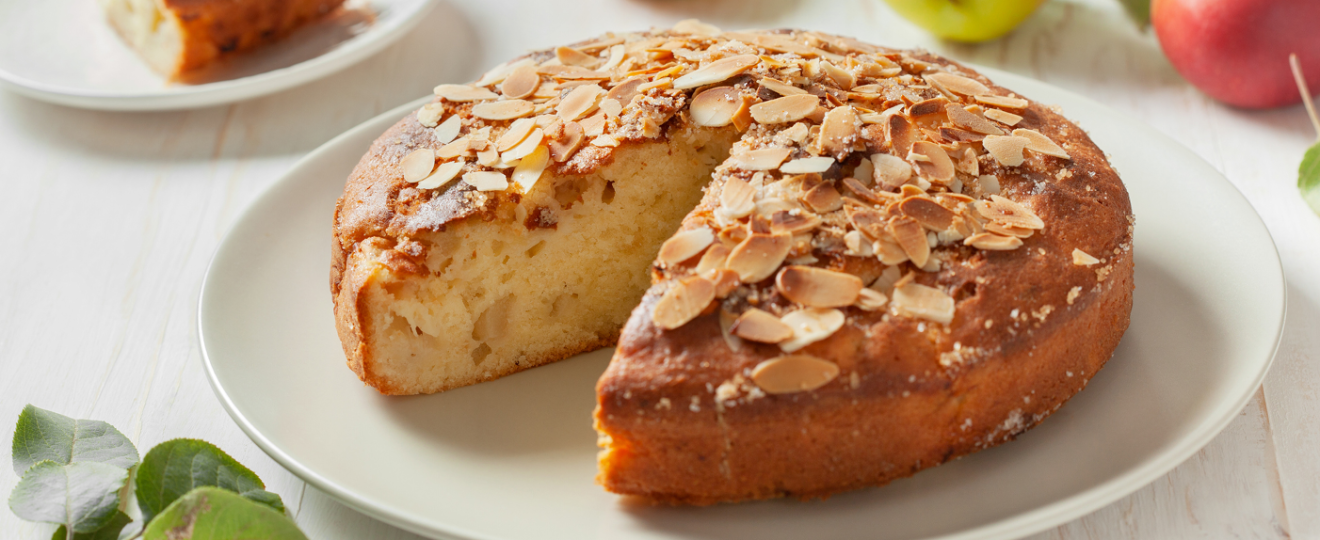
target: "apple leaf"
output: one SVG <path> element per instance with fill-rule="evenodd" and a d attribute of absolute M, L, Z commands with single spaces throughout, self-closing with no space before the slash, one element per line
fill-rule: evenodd
<path fill-rule="evenodd" d="M 72 537 L 73 540 L 119 540 L 121 531 L 125 530 L 125 526 L 132 522 L 131 517 L 121 511 L 117 511 L 112 519 L 105 525 L 93 532 L 87 533 L 75 533 Z M 66 526 L 61 525 L 54 533 L 51 540 L 66 540 L 70 538 L 67 534 Z"/>
<path fill-rule="evenodd" d="M 1298 186 L 1303 198 L 1313 211 L 1320 216 L 1320 143 L 1316 143 L 1306 151 L 1299 167 L 1299 175 Z"/>
<path fill-rule="evenodd" d="M 143 521 L 150 523 L 153 517 L 162 511 L 180 497 L 196 488 L 207 486 L 222 488 L 238 494 L 252 493 L 251 498 L 257 502 L 283 512 L 283 504 L 277 495 L 264 491 L 265 486 L 258 476 L 217 447 L 205 441 L 193 439 L 175 439 L 158 444 L 147 453 L 136 475 L 136 497 L 143 515 Z"/>
<path fill-rule="evenodd" d="M 248 539 L 279 540 L 308 540 L 295 523 L 283 514 L 235 493 L 221 488 L 207 486 L 197 488 L 176 499 L 148 524 L 143 535 L 143 540 L 243 540 Z"/>
<path fill-rule="evenodd" d="M 1151 0 L 1118 0 L 1120 2 L 1131 19 L 1139 28 L 1144 29 L 1149 26 L 1151 15 Z"/>
<path fill-rule="evenodd" d="M 62 465 L 80 462 L 99 462 L 127 470 L 138 463 L 139 456 L 131 441 L 112 426 L 104 422 L 89 420 L 78 420 L 33 406 L 28 404 L 20 414 L 14 435 L 12 446 L 13 466 L 16 474 L 21 475 L 38 462 L 49 460 Z"/>
<path fill-rule="evenodd" d="M 74 462 L 66 465 L 48 460 L 37 463 L 25 472 L 10 496 L 9 506 L 16 515 L 24 520 L 65 524 L 76 533 L 95 532 L 113 520 L 118 512 L 119 492 L 128 482 L 128 471 L 117 466 L 95 462 Z"/>

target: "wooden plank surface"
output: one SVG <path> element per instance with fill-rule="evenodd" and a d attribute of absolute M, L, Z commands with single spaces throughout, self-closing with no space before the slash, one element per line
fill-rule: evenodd
<path fill-rule="evenodd" d="M 382 53 L 332 77 L 265 98 L 209 109 L 156 113 L 105 113 L 59 107 L 0 92 L 0 167 L 5 194 L 0 204 L 0 354 L 0 425 L 9 426 L 24 404 L 31 403 L 70 415 L 101 419 L 120 427 L 142 450 L 173 437 L 198 437 L 214 442 L 257 471 L 285 501 L 312 539 L 417 538 L 357 513 L 286 472 L 259 450 L 225 414 L 205 380 L 196 338 L 196 301 L 203 273 L 219 240 L 247 203 L 299 158 L 335 135 L 391 107 L 426 94 L 435 83 L 468 81 L 488 67 L 527 50 L 581 39 L 604 31 L 668 25 L 695 16 L 725 28 L 792 26 L 832 31 L 894 46 L 921 46 L 958 59 L 1030 76 L 1085 95 L 1140 119 L 1191 148 L 1228 176 L 1260 212 L 1278 246 L 1288 280 L 1288 322 L 1272 372 L 1260 392 L 1227 429 L 1198 454 L 1155 483 L 1095 513 L 1038 536 L 1051 539 L 1224 537 L 1257 538 L 1320 538 L 1320 336 L 1320 220 L 1305 207 L 1295 189 L 1296 163 L 1314 135 L 1300 107 L 1264 112 L 1235 110 L 1215 103 L 1188 86 L 1164 59 L 1153 36 L 1135 29 L 1111 0 L 1053 0 L 1006 39 L 976 47 L 938 42 L 896 16 L 879 0 L 772 0 L 745 3 L 728 0 L 594 0 L 572 3 L 505 0 L 442 1 L 417 30 Z M 53 527 L 23 522 L 0 510 L 0 530 L 5 538 L 48 538 Z M 0 473 L 0 493 L 9 493 L 17 478 Z M 9 462 L 9 445 L 0 445 L 0 461 Z"/>

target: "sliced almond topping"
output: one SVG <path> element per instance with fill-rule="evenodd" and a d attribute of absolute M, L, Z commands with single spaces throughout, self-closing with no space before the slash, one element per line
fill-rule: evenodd
<path fill-rule="evenodd" d="M 1025 138 L 1029 141 L 1025 147 L 1034 152 L 1055 157 L 1066 159 L 1071 159 L 1065 150 L 1045 135 L 1034 130 L 1018 128 L 1013 131 L 1014 136 Z"/>
<path fill-rule="evenodd" d="M 845 105 L 829 110 L 826 114 L 821 127 L 820 136 L 821 147 L 824 152 L 838 159 L 842 159 L 850 153 L 859 136 L 858 127 L 859 121 L 855 110 L 850 106 Z"/>
<path fill-rule="evenodd" d="M 605 98 L 600 101 L 599 106 L 600 110 L 605 112 L 609 118 L 618 117 L 622 112 L 623 106 L 616 100 Z"/>
<path fill-rule="evenodd" d="M 760 57 L 755 55 L 740 55 L 721 59 L 713 62 L 673 81 L 673 88 L 681 90 L 703 86 L 720 82 L 746 71 L 760 62 Z"/>
<path fill-rule="evenodd" d="M 952 161 L 942 147 L 934 143 L 925 141 L 920 141 L 913 144 L 908 159 L 916 163 L 917 167 L 927 176 L 934 180 L 944 183 L 954 179 L 955 169 Z M 923 156 L 927 159 L 923 160 L 916 156 Z"/>
<path fill-rule="evenodd" d="M 737 177 L 730 177 L 725 183 L 720 194 L 720 207 L 726 216 L 736 219 L 749 215 L 755 208 L 754 200 L 755 190 L 750 184 Z"/>
<path fill-rule="evenodd" d="M 810 209 L 822 214 L 832 212 L 839 209 L 842 205 L 842 199 L 838 191 L 832 184 L 827 183 L 823 183 L 807 191 L 802 197 L 802 202 L 806 204 Z"/>
<path fill-rule="evenodd" d="M 470 151 L 471 141 L 468 137 L 462 137 L 442 147 L 436 151 L 436 155 L 439 159 L 444 160 L 452 159 L 466 154 Z"/>
<path fill-rule="evenodd" d="M 564 121 L 573 121 L 579 119 L 596 108 L 597 101 L 605 91 L 597 85 L 591 84 L 576 87 L 567 94 L 557 107 L 558 114 Z"/>
<path fill-rule="evenodd" d="M 882 292 L 868 288 L 862 288 L 859 292 L 855 305 L 859 308 L 868 311 L 875 311 L 884 307 L 888 301 L 888 297 Z"/>
<path fill-rule="evenodd" d="M 619 143 L 618 139 L 612 135 L 608 134 L 602 134 L 592 139 L 590 145 L 601 147 L 617 147 Z"/>
<path fill-rule="evenodd" d="M 980 175 L 977 180 L 977 184 L 980 188 L 983 194 L 988 195 L 995 195 L 1000 194 L 1001 188 L 998 179 L 995 175 Z"/>
<path fill-rule="evenodd" d="M 1023 117 L 1018 115 L 992 108 L 984 111 L 983 113 L 985 117 L 1002 123 L 1009 126 L 1013 126 L 1022 120 Z"/>
<path fill-rule="evenodd" d="M 1004 251 L 1016 249 L 1022 245 L 1022 240 L 1014 236 L 1006 236 L 987 232 L 974 235 L 965 239 L 964 244 L 969 245 L 978 249 L 993 251 Z"/>
<path fill-rule="evenodd" d="M 676 34 L 707 36 L 714 36 L 720 34 L 720 29 L 712 25 L 702 22 L 697 19 L 687 19 L 677 23 L 672 27 L 671 31 Z"/>
<path fill-rule="evenodd" d="M 469 184 L 475 187 L 477 191 L 502 191 L 508 189 L 508 180 L 505 174 L 499 172 L 485 171 L 475 171 L 463 174 L 463 180 Z"/>
<path fill-rule="evenodd" d="M 739 317 L 733 327 L 733 333 L 739 337 L 752 341 L 775 344 L 790 339 L 793 335 L 793 329 L 772 314 L 756 308 L 750 308 Z"/>
<path fill-rule="evenodd" d="M 901 186 L 909 180 L 913 171 L 912 166 L 906 161 L 900 157 L 888 154 L 873 154 L 871 158 L 875 183 L 891 189 Z"/>
<path fill-rule="evenodd" d="M 752 370 L 752 381 L 763 391 L 770 394 L 789 394 L 814 390 L 823 386 L 838 377 L 839 367 L 832 362 L 806 355 L 790 355 L 763 361 Z"/>
<path fill-rule="evenodd" d="M 526 98 L 534 94 L 541 83 L 541 78 L 534 65 L 525 65 L 514 69 L 500 85 L 501 92 L 509 99 L 521 99 Z"/>
<path fill-rule="evenodd" d="M 532 152 L 521 159 L 516 166 L 512 174 L 512 180 L 521 187 L 523 193 L 529 193 L 550 163 L 549 149 L 542 145 L 538 145 Z"/>
<path fill-rule="evenodd" d="M 631 78 L 619 83 L 609 90 L 606 97 L 617 101 L 624 106 L 628 105 L 634 97 L 639 93 L 638 88 L 642 85 L 648 82 L 648 78 L 644 76 L 640 76 Z"/>
<path fill-rule="evenodd" d="M 727 268 L 734 271 L 744 283 L 754 283 L 759 282 L 773 275 L 785 259 L 792 245 L 791 236 L 787 234 L 751 234 L 733 249 L 726 263 Z"/>
<path fill-rule="evenodd" d="M 1020 111 L 1025 109 L 1030 105 L 1028 101 L 1024 99 L 1004 96 L 990 95 L 976 95 L 975 100 L 979 103 L 993 107 L 1015 111 Z"/>
<path fill-rule="evenodd" d="M 1072 253 L 1073 263 L 1074 265 L 1083 266 L 1090 266 L 1101 262 L 1097 258 L 1079 249 L 1075 248 Z"/>
<path fill-rule="evenodd" d="M 892 235 L 886 234 L 875 243 L 877 257 L 883 264 L 891 266 L 900 264 L 909 260 L 907 254 L 899 244 L 894 239 Z"/>
<path fill-rule="evenodd" d="M 527 136 L 538 126 L 533 119 L 521 118 L 512 123 L 506 131 L 502 134 L 497 143 L 496 149 L 501 152 L 505 152 L 514 147 L 527 138 Z"/>
<path fill-rule="evenodd" d="M 916 221 L 907 217 L 901 217 L 890 221 L 889 231 L 911 261 L 919 267 L 925 266 L 930 254 L 930 248 L 924 228 Z"/>
<path fill-rule="evenodd" d="M 782 351 L 789 352 L 794 352 L 818 341 L 825 339 L 841 328 L 845 321 L 845 316 L 841 311 L 831 308 L 807 308 L 786 314 L 780 319 L 793 330 L 793 338 L 779 344 Z"/>
<path fill-rule="evenodd" d="M 500 159 L 505 162 L 512 163 L 530 154 L 542 145 L 544 138 L 544 134 L 542 130 L 534 127 L 526 137 L 518 144 L 509 150 L 501 154 Z"/>
<path fill-rule="evenodd" d="M 670 330 L 678 328 L 695 318 L 703 312 L 715 298 L 715 285 L 710 281 L 701 277 L 690 277 L 671 286 L 657 302 L 653 314 L 655 325 L 663 329 Z"/>
<path fill-rule="evenodd" d="M 811 214 L 793 210 L 782 210 L 773 213 L 771 223 L 771 233 L 783 233 L 794 235 L 802 234 L 810 231 L 821 224 L 821 219 Z"/>
<path fill-rule="evenodd" d="M 855 229 L 872 240 L 880 239 L 884 234 L 884 230 L 887 225 L 884 215 L 871 208 L 854 205 L 846 208 L 847 217 Z"/>
<path fill-rule="evenodd" d="M 807 90 L 770 78 L 762 78 L 757 82 L 761 86 L 783 96 L 806 94 Z"/>
<path fill-rule="evenodd" d="M 945 111 L 945 107 L 949 102 L 947 98 L 943 97 L 938 97 L 918 102 L 910 106 L 908 110 L 909 115 L 916 118 L 932 114 L 941 113 Z"/>
<path fill-rule="evenodd" d="M 576 122 L 568 122 L 564 124 L 562 134 L 556 139 L 549 142 L 549 151 L 552 158 L 555 162 L 561 163 L 567 161 L 582 144 L 584 140 L 584 131 L 580 124 Z"/>
<path fill-rule="evenodd" d="M 434 88 L 435 95 L 451 102 L 463 102 L 489 100 L 498 98 L 500 95 L 483 88 L 478 88 L 466 85 L 446 84 L 442 84 Z"/>
<path fill-rule="evenodd" d="M 998 195 L 992 195 L 989 201 L 983 200 L 977 201 L 974 205 L 979 214 L 988 219 L 1008 226 L 1039 230 L 1044 227 L 1044 222 L 1032 211 L 1023 205 Z"/>
<path fill-rule="evenodd" d="M 1021 165 L 1024 161 L 1023 151 L 1031 141 L 1021 136 L 996 136 L 992 135 L 986 137 L 982 142 L 985 149 L 1002 165 L 1012 167 Z"/>
<path fill-rule="evenodd" d="M 462 170 L 464 163 L 460 161 L 442 163 L 436 168 L 435 172 L 417 184 L 418 189 L 436 189 L 445 186 L 457 177 L 458 173 Z"/>
<path fill-rule="evenodd" d="M 968 111 L 959 104 L 949 103 L 946 107 L 946 112 L 949 119 L 953 124 L 977 133 L 991 135 L 1001 135 L 1005 132 L 983 117 Z"/>
<path fill-rule="evenodd" d="M 835 159 L 831 157 L 820 156 L 818 157 L 809 157 L 796 159 L 785 163 L 779 167 L 780 172 L 787 174 L 795 174 L 822 173 L 828 170 L 835 163 Z"/>
<path fill-rule="evenodd" d="M 742 169 L 752 171 L 777 170 L 787 157 L 791 154 L 792 150 L 788 148 L 765 148 L 731 156 L 730 161 L 736 166 Z"/>
<path fill-rule="evenodd" d="M 762 124 L 774 124 L 795 122 L 811 115 L 819 105 L 819 98 L 810 94 L 794 94 L 750 106 L 750 112 L 753 119 Z"/>
<path fill-rule="evenodd" d="M 890 142 L 890 153 L 900 157 L 909 155 L 912 144 L 920 139 L 921 135 L 911 121 L 901 114 L 892 114 L 886 124 L 886 136 Z"/>
<path fill-rule="evenodd" d="M 444 105 L 441 103 L 430 103 L 420 108 L 416 114 L 419 123 L 425 127 L 434 128 L 439 122 L 444 112 Z"/>
<path fill-rule="evenodd" d="M 731 250 L 718 242 L 708 248 L 703 254 L 696 267 L 696 272 L 703 275 L 713 270 L 724 268 L 726 262 Z"/>
<path fill-rule="evenodd" d="M 477 104 L 472 109 L 472 115 L 483 119 L 496 121 L 513 119 L 531 115 L 534 111 L 536 105 L 524 100 L 507 100 L 503 101 L 490 101 Z"/>
<path fill-rule="evenodd" d="M 1032 229 L 1020 227 L 1008 226 L 992 221 L 988 221 L 983 225 L 986 231 L 995 233 L 1004 236 L 1011 236 L 1024 239 L 1032 236 L 1036 232 Z"/>
<path fill-rule="evenodd" d="M 529 58 L 524 58 L 516 61 L 511 61 L 500 65 L 484 74 L 481 79 L 474 84 L 474 86 L 481 87 L 489 86 L 500 83 L 504 80 L 516 69 L 525 66 L 530 66 L 535 67 L 535 62 Z"/>
<path fill-rule="evenodd" d="M 910 281 L 895 288 L 893 292 L 893 305 L 899 313 L 948 325 L 953 319 L 955 308 L 955 303 L 953 298 L 941 290 Z"/>
<path fill-rule="evenodd" d="M 973 96 L 987 94 L 990 92 L 989 88 L 980 82 L 970 78 L 946 72 L 934 72 L 923 75 L 926 80 L 933 81 L 951 91 L 962 95 Z"/>
<path fill-rule="evenodd" d="M 560 46 L 555 49 L 556 58 L 564 65 L 578 66 L 588 68 L 593 68 L 603 62 L 599 57 L 592 56 L 572 48 Z"/>
<path fill-rule="evenodd" d="M 411 183 L 416 183 L 428 177 L 432 172 L 435 167 L 436 155 L 435 151 L 429 147 L 415 150 L 407 155 L 400 161 L 400 165 L 405 181 Z"/>
<path fill-rule="evenodd" d="M 457 115 L 452 115 L 447 119 L 436 126 L 433 132 L 435 138 L 442 145 L 451 143 L 457 138 L 462 126 L 462 119 Z"/>
<path fill-rule="evenodd" d="M 736 273 L 731 270 L 723 268 L 719 268 L 702 275 L 716 285 L 716 298 L 721 299 L 727 298 L 741 283 Z"/>
<path fill-rule="evenodd" d="M 692 100 L 689 109 L 692 120 L 696 125 L 710 127 L 720 127 L 730 124 L 743 104 L 740 94 L 735 88 L 728 86 L 719 86 L 706 89 L 696 95 Z"/>
<path fill-rule="evenodd" d="M 853 89 L 857 82 L 857 77 L 848 71 L 838 67 L 832 63 L 827 61 L 821 61 L 820 66 L 823 72 L 842 90 L 849 90 Z"/>
<path fill-rule="evenodd" d="M 966 148 L 955 163 L 956 170 L 972 176 L 978 176 L 980 172 L 978 157 L 976 151 L 972 148 Z"/>
<path fill-rule="evenodd" d="M 905 215 L 912 218 L 926 228 L 936 232 L 944 231 L 952 225 L 955 214 L 935 201 L 924 197 L 912 197 L 906 199 L 900 204 L 900 208 Z"/>
<path fill-rule="evenodd" d="M 843 307 L 854 304 L 863 285 L 862 281 L 854 275 L 806 266 L 788 266 L 780 271 L 776 279 L 777 288 L 788 300 L 810 307 Z"/>
<path fill-rule="evenodd" d="M 605 124 L 607 120 L 606 116 L 603 111 L 598 112 L 578 122 L 586 137 L 596 137 L 604 133 Z"/>
<path fill-rule="evenodd" d="M 659 261 L 669 265 L 677 264 L 687 260 L 699 254 L 714 242 L 715 236 L 712 230 L 706 226 L 682 231 L 669 238 L 662 246 L 658 256 Z"/>

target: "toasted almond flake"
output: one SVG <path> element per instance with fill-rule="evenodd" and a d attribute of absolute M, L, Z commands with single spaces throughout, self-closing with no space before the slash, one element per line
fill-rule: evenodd
<path fill-rule="evenodd" d="M 992 135 L 985 138 L 982 143 L 987 152 L 991 154 L 999 163 L 1005 166 L 1014 167 L 1021 165 L 1024 161 L 1023 151 L 1031 141 L 1021 136 L 996 136 Z"/>
<path fill-rule="evenodd" d="M 973 96 L 987 94 L 991 91 L 989 88 L 980 82 L 970 78 L 946 72 L 935 72 L 922 75 L 926 80 L 933 81 L 951 91 L 962 95 Z"/>
<path fill-rule="evenodd" d="M 909 197 L 900 204 L 900 209 L 905 215 L 913 219 L 928 229 L 937 232 L 946 230 L 952 225 L 955 214 L 935 201 L 925 197 Z"/>
<path fill-rule="evenodd" d="M 534 127 L 522 141 L 508 151 L 501 153 L 500 159 L 505 162 L 511 163 L 524 157 L 529 155 L 542 145 L 544 138 L 544 132 L 539 128 Z"/>
<path fill-rule="evenodd" d="M 483 88 L 478 88 L 467 85 L 443 84 L 435 87 L 433 91 L 439 97 L 452 102 L 463 102 L 489 100 L 498 98 L 500 95 Z"/>
<path fill-rule="evenodd" d="M 658 257 L 660 262 L 671 265 L 677 264 L 687 260 L 701 253 L 715 241 L 715 235 L 709 227 L 700 227 L 679 232 L 670 238 L 662 245 Z"/>
<path fill-rule="evenodd" d="M 790 355 L 762 361 L 752 370 L 752 381 L 763 391 L 770 394 L 789 394 L 816 390 L 838 377 L 839 367 L 832 362 L 807 355 Z"/>
<path fill-rule="evenodd" d="M 549 148 L 550 154 L 553 160 L 560 163 L 567 161 L 582 144 L 585 138 L 583 128 L 576 122 L 568 122 L 564 124 L 562 133 L 559 138 L 549 142 Z"/>
<path fill-rule="evenodd" d="M 772 78 L 761 78 L 758 82 L 759 85 L 776 93 L 783 96 L 807 94 L 806 90 Z"/>
<path fill-rule="evenodd" d="M 617 117 L 621 114 L 623 107 L 617 100 L 607 98 L 600 100 L 599 108 L 606 113 L 608 117 Z"/>
<path fill-rule="evenodd" d="M 934 143 L 925 141 L 920 141 L 913 144 L 908 159 L 916 164 L 922 173 L 934 180 L 941 182 L 947 182 L 953 179 L 955 174 L 955 169 L 952 161 L 942 147 Z M 919 156 L 923 156 L 927 159 L 922 160 Z"/>
<path fill-rule="evenodd" d="M 512 99 L 521 99 L 526 98 L 534 94 L 541 83 L 541 79 L 535 67 L 531 65 L 523 65 L 513 70 L 501 84 L 500 88 L 505 97 Z"/>
<path fill-rule="evenodd" d="M 668 330 L 679 328 L 702 313 L 715 298 L 715 285 L 710 281 L 702 277 L 697 276 L 686 279 L 672 285 L 656 303 L 653 314 L 653 319 L 657 327 Z"/>
<path fill-rule="evenodd" d="M 526 139 L 537 126 L 535 120 L 526 118 L 521 118 L 514 121 L 498 140 L 496 149 L 501 152 L 505 152 L 514 147 Z"/>
<path fill-rule="evenodd" d="M 688 35 L 711 36 L 715 36 L 720 33 L 720 29 L 710 24 L 704 23 L 697 19 L 687 19 L 677 23 L 672 27 L 671 31 L 676 34 Z"/>
<path fill-rule="evenodd" d="M 898 313 L 905 315 L 924 319 L 948 325 L 953 319 L 955 308 L 955 303 L 953 298 L 941 290 L 909 281 L 894 288 L 892 299 L 892 304 Z"/>
<path fill-rule="evenodd" d="M 849 90 L 853 89 L 857 82 L 857 77 L 848 71 L 838 67 L 828 61 L 821 61 L 820 66 L 823 72 L 842 90 Z"/>
<path fill-rule="evenodd" d="M 417 184 L 417 189 L 436 189 L 445 186 L 456 178 L 458 174 L 462 170 L 464 163 L 460 161 L 442 163 L 436 168 L 435 172 Z"/>
<path fill-rule="evenodd" d="M 906 183 L 911 177 L 913 170 L 911 165 L 900 157 L 888 154 L 872 154 L 871 159 L 874 173 L 874 180 L 877 184 L 889 188 L 896 188 Z"/>
<path fill-rule="evenodd" d="M 885 125 L 887 138 L 890 142 L 890 153 L 901 157 L 909 154 L 912 145 L 922 137 L 918 130 L 907 117 L 900 114 L 892 114 Z"/>
<path fill-rule="evenodd" d="M 716 289 L 716 298 L 721 299 L 727 298 L 732 292 L 736 290 L 741 283 L 736 273 L 727 269 L 719 268 L 702 275 L 713 283 Z"/>
<path fill-rule="evenodd" d="M 560 46 L 555 49 L 556 58 L 564 65 L 585 67 L 591 69 L 603 62 L 600 58 L 587 54 L 572 48 Z"/>
<path fill-rule="evenodd" d="M 607 117 L 603 111 L 600 111 L 578 122 L 582 129 L 585 136 L 593 138 L 603 134 Z"/>
<path fill-rule="evenodd" d="M 979 214 L 990 220 L 1009 226 L 1038 230 L 1044 228 L 1044 222 L 1032 211 L 1023 205 L 998 195 L 992 195 L 989 201 L 983 200 L 978 201 L 973 205 Z"/>
<path fill-rule="evenodd" d="M 962 105 L 951 103 L 946 106 L 946 113 L 949 119 L 954 125 L 962 127 L 976 133 L 990 135 L 1001 135 L 1005 132 L 983 117 L 968 111 Z"/>
<path fill-rule="evenodd" d="M 863 286 L 862 280 L 852 275 L 819 268 L 804 266 L 787 266 L 780 271 L 776 278 L 776 284 L 779 291 L 789 300 L 809 307 L 843 307 L 853 304 Z"/>
<path fill-rule="evenodd" d="M 924 228 L 915 220 L 907 217 L 901 217 L 890 221 L 889 226 L 889 232 L 910 260 L 919 267 L 925 267 L 930 254 L 930 248 Z"/>
<path fill-rule="evenodd" d="M 520 186 L 523 193 L 529 193 L 550 163 L 549 151 L 544 145 L 538 145 L 532 152 L 524 157 L 517 163 L 511 176 L 514 183 Z"/>
<path fill-rule="evenodd" d="M 443 103 L 430 103 L 420 108 L 416 114 L 418 121 L 423 127 L 434 128 L 439 123 L 440 119 L 443 115 L 445 109 Z"/>
<path fill-rule="evenodd" d="M 993 251 L 1001 251 L 1014 250 L 1022 245 L 1022 240 L 1014 236 L 1005 236 L 987 232 L 974 235 L 965 239 L 963 243 L 979 249 Z"/>
<path fill-rule="evenodd" d="M 811 209 L 822 214 L 838 210 L 842 205 L 842 198 L 837 190 L 832 184 L 827 183 L 823 183 L 808 191 L 802 197 L 802 201 Z"/>
<path fill-rule="evenodd" d="M 693 123 L 700 126 L 713 127 L 721 127 L 731 123 L 743 104 L 741 96 L 737 90 L 730 86 L 719 86 L 709 88 L 700 92 L 692 99 L 689 109 Z"/>
<path fill-rule="evenodd" d="M 1066 159 L 1071 159 L 1065 150 L 1045 135 L 1034 130 L 1018 128 L 1013 131 L 1014 136 L 1025 138 L 1029 141 L 1025 147 L 1034 152 L 1055 157 Z"/>
<path fill-rule="evenodd" d="M 737 177 L 730 177 L 725 183 L 720 194 L 720 208 L 725 215 L 734 219 L 742 218 L 750 214 L 755 208 L 754 200 L 755 190 L 751 185 Z"/>
<path fill-rule="evenodd" d="M 845 321 L 845 316 L 841 311 L 831 308 L 807 308 L 786 314 L 780 319 L 793 330 L 793 338 L 780 343 L 781 350 L 788 352 L 794 352 L 818 341 L 825 339 L 841 328 Z"/>
<path fill-rule="evenodd" d="M 462 137 L 442 147 L 436 151 L 436 156 L 442 160 L 449 160 L 467 154 L 471 146 L 471 140 L 467 137 Z"/>
<path fill-rule="evenodd" d="M 1030 103 L 1027 100 L 1019 98 L 1005 96 L 991 95 L 975 95 L 976 102 L 993 107 L 1015 111 L 1020 111 L 1026 109 Z"/>
<path fill-rule="evenodd" d="M 483 75 L 481 79 L 474 84 L 474 86 L 481 87 L 489 86 L 501 83 L 515 70 L 521 67 L 528 66 L 535 66 L 535 62 L 529 58 L 524 58 L 519 60 L 507 62 L 492 69 Z"/>
<path fill-rule="evenodd" d="M 530 102 L 522 100 L 506 100 L 504 101 L 490 101 L 477 104 L 472 109 L 472 115 L 482 119 L 498 121 L 518 118 L 530 115 L 534 112 L 535 106 Z"/>
<path fill-rule="evenodd" d="M 1002 123 L 1009 126 L 1013 126 L 1022 120 L 1023 117 L 1018 115 L 997 109 L 992 108 L 984 111 L 983 113 L 985 117 Z"/>
<path fill-rule="evenodd" d="M 673 81 L 673 87 L 680 90 L 698 87 L 721 82 L 739 74 L 754 66 L 760 62 L 760 57 L 753 55 L 738 55 L 724 58 L 710 63 Z"/>
<path fill-rule="evenodd" d="M 739 317 L 733 327 L 733 333 L 741 338 L 757 342 L 775 344 L 790 339 L 793 335 L 793 329 L 772 314 L 756 308 L 750 308 Z"/>
<path fill-rule="evenodd" d="M 888 297 L 882 292 L 868 288 L 864 288 L 859 291 L 858 297 L 855 303 L 856 307 L 868 311 L 875 311 L 884 307 L 888 301 Z"/>
<path fill-rule="evenodd" d="M 994 175 L 980 175 L 977 180 L 977 184 L 984 195 L 998 195 L 1001 190 L 998 178 Z"/>
<path fill-rule="evenodd" d="M 596 108 L 598 99 L 606 92 L 596 84 L 577 86 L 565 96 L 557 108 L 558 114 L 564 121 L 574 121 L 579 119 Z"/>
<path fill-rule="evenodd" d="M 730 249 L 722 244 L 716 242 L 704 252 L 696 267 L 696 272 L 703 275 L 713 270 L 725 268 L 724 267 L 730 253 Z"/>
<path fill-rule="evenodd" d="M 984 224 L 985 231 L 992 232 L 1004 236 L 1013 236 L 1019 238 L 1029 238 L 1036 232 L 1032 229 L 1004 225 L 996 222 L 990 221 Z"/>
<path fill-rule="evenodd" d="M 779 168 L 780 172 L 787 174 L 795 174 L 822 173 L 828 170 L 835 163 L 835 159 L 831 157 L 820 156 L 818 157 L 809 157 L 796 159 L 783 164 Z"/>
<path fill-rule="evenodd" d="M 671 78 L 667 77 L 660 77 L 648 82 L 644 83 L 638 86 L 637 89 L 638 93 L 645 93 L 652 89 L 670 87 L 673 82 Z"/>
<path fill-rule="evenodd" d="M 423 148 L 412 151 L 400 161 L 400 167 L 405 181 L 411 183 L 416 183 L 424 179 L 430 175 L 435 167 L 436 155 L 435 151 L 430 148 Z"/>
<path fill-rule="evenodd" d="M 482 171 L 475 171 L 463 174 L 463 180 L 469 184 L 475 187 L 477 191 L 502 191 L 508 188 L 508 179 L 505 174 L 500 172 Z"/>
<path fill-rule="evenodd" d="M 626 106 L 630 103 L 634 96 L 638 95 L 638 88 L 642 85 L 648 82 L 648 78 L 644 76 L 640 76 L 631 78 L 619 83 L 609 90 L 606 96 L 609 99 L 613 99 Z"/>
<path fill-rule="evenodd" d="M 838 159 L 842 159 L 852 152 L 853 144 L 859 139 L 858 126 L 859 122 L 856 112 L 853 107 L 845 105 L 830 110 L 826 113 L 821 127 L 820 136 L 821 149 L 827 154 Z"/>
<path fill-rule="evenodd" d="M 908 110 L 908 114 L 915 118 L 944 112 L 949 100 L 944 97 L 937 97 L 918 102 L 910 106 Z"/>
<path fill-rule="evenodd" d="M 626 56 L 626 47 L 622 44 L 617 44 L 610 47 L 608 59 L 605 64 L 597 68 L 601 71 L 611 71 L 619 67 L 622 63 Z"/>
<path fill-rule="evenodd" d="M 819 98 L 811 94 L 790 95 L 756 104 L 750 107 L 750 112 L 753 119 L 762 124 L 773 124 L 795 122 L 811 115 L 819 105 Z"/>
<path fill-rule="evenodd" d="M 734 155 L 729 158 L 733 165 L 745 170 L 754 171 L 777 170 L 787 157 L 791 154 L 792 150 L 788 148 L 765 148 Z"/>
<path fill-rule="evenodd" d="M 787 234 L 752 234 L 736 246 L 732 251 L 726 263 L 727 268 L 734 271 L 744 283 L 754 283 L 759 282 L 773 275 L 787 256 L 792 246 L 791 236 Z"/>
<path fill-rule="evenodd" d="M 452 115 L 434 128 L 433 133 L 436 140 L 443 145 L 451 143 L 457 138 L 462 126 L 462 119 L 457 115 Z"/>
<path fill-rule="evenodd" d="M 1089 266 L 1097 264 L 1101 261 L 1093 256 L 1079 249 L 1075 248 L 1072 253 L 1073 264 L 1080 266 Z"/>
<path fill-rule="evenodd" d="M 796 210 L 781 210 L 773 213 L 771 217 L 771 233 L 782 233 L 796 235 L 807 233 L 821 224 L 821 219 L 814 215 Z"/>

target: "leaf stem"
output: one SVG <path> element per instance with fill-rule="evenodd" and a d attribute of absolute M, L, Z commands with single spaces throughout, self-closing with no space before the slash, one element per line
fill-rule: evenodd
<path fill-rule="evenodd" d="M 1289 59 L 1290 65 L 1300 93 L 1313 126 L 1317 133 L 1317 141 L 1320 141 L 1320 117 L 1318 117 L 1314 104 L 1299 62 L 1296 53 L 1291 53 Z"/>

